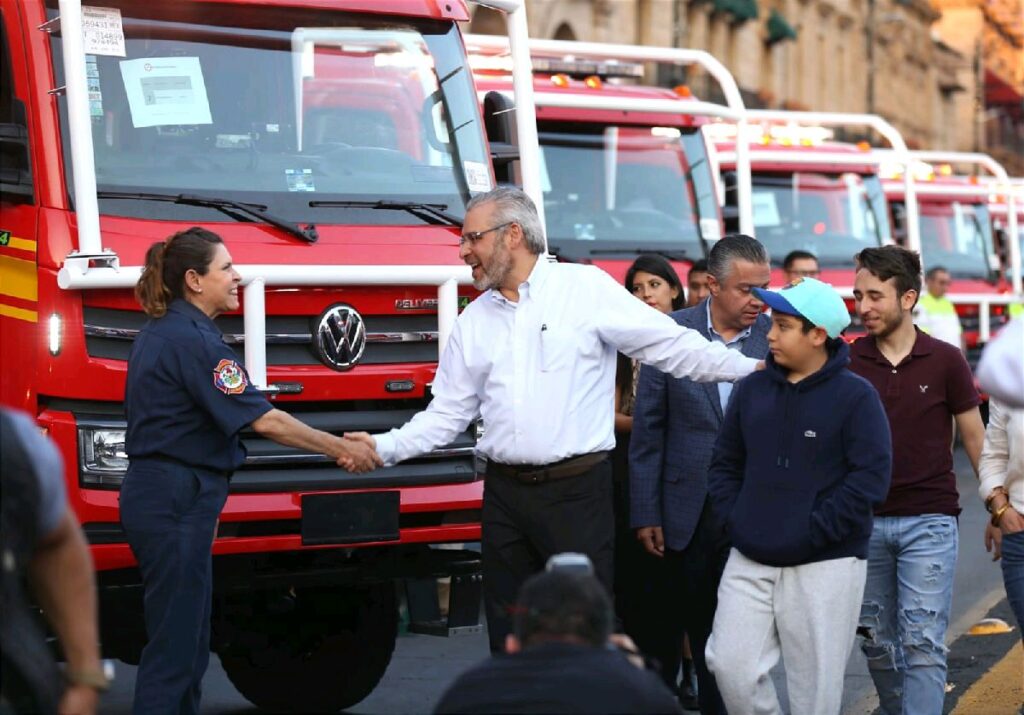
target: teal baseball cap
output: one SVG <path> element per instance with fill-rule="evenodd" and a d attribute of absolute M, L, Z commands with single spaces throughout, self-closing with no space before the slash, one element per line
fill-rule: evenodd
<path fill-rule="evenodd" d="M 829 337 L 838 338 L 851 322 L 849 313 L 843 300 L 836 290 L 830 285 L 813 278 L 807 277 L 797 279 L 779 291 L 772 291 L 754 287 L 754 294 L 774 311 L 806 318 L 812 324 L 825 330 Z"/>

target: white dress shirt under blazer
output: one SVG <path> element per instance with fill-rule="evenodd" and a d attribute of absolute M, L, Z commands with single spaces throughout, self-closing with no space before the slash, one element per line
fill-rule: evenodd
<path fill-rule="evenodd" d="M 668 316 L 638 300 L 599 268 L 577 264 L 551 264 L 541 256 L 526 281 L 519 288 L 519 302 L 508 301 L 498 290 L 489 290 L 471 303 L 458 318 L 438 366 L 430 405 L 401 428 L 376 436 L 378 453 L 388 466 L 449 443 L 480 414 L 486 430 L 476 447 L 488 459 L 507 464 L 548 464 L 577 455 L 614 448 L 613 401 L 617 350 L 678 377 L 702 381 L 734 381 L 753 371 L 758 362 L 722 345 L 706 341 L 698 332 L 681 327 Z"/>

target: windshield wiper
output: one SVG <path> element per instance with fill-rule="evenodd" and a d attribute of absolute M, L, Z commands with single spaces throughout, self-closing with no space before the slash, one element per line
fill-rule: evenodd
<path fill-rule="evenodd" d="M 403 210 L 436 225 L 463 226 L 463 219 L 447 212 L 448 204 L 440 203 L 427 203 L 384 200 L 371 201 L 349 200 L 324 200 L 308 202 L 310 207 L 366 208 L 376 210 Z"/>
<path fill-rule="evenodd" d="M 297 225 L 267 213 L 265 205 L 241 202 L 223 198 L 191 194 L 171 194 L 136 192 L 98 191 L 97 198 L 159 201 L 187 205 L 202 206 L 218 209 L 231 216 L 233 210 L 247 215 L 309 243 L 318 241 L 318 231 L 312 223 L 303 228 Z"/>
<path fill-rule="evenodd" d="M 638 255 L 646 253 L 650 253 L 659 255 L 669 260 L 680 261 L 688 259 L 688 255 L 685 249 L 671 249 L 644 247 L 637 247 L 633 248 L 594 248 L 590 250 L 591 256 L 604 254 L 611 255 Z"/>

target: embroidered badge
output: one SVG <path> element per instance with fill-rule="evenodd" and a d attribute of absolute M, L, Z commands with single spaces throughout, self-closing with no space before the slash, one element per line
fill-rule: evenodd
<path fill-rule="evenodd" d="M 236 362 L 228 359 L 222 359 L 213 371 L 215 387 L 226 394 L 236 394 L 244 392 L 247 385 L 247 381 L 244 372 Z"/>

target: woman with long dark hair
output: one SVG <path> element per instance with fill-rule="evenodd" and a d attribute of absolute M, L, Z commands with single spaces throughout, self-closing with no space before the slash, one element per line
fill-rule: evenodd
<path fill-rule="evenodd" d="M 212 583 L 211 551 L 216 524 L 228 493 L 228 479 L 245 460 L 246 451 L 239 438 L 240 430 L 250 426 L 263 437 L 306 450 L 326 454 L 351 471 L 368 471 L 378 463 L 375 454 L 364 445 L 311 428 L 272 405 L 251 383 L 214 321 L 219 314 L 238 309 L 241 277 L 233 266 L 231 256 L 218 235 L 195 226 L 150 246 L 135 293 L 150 320 L 138 334 L 129 357 L 125 399 L 127 423 L 126 450 L 130 462 L 120 495 L 121 522 L 142 574 L 147 641 L 137 674 L 133 710 L 137 715 L 198 713 L 202 678 L 208 663 Z"/>

